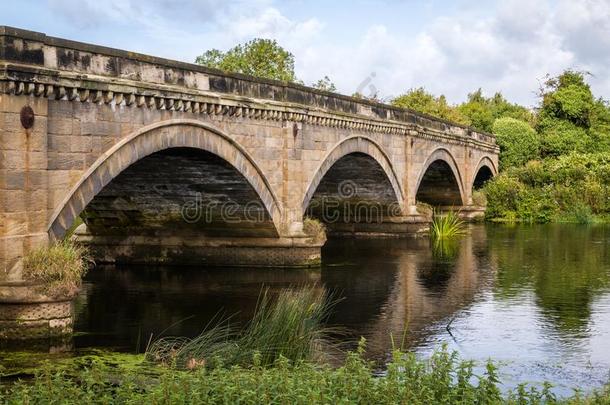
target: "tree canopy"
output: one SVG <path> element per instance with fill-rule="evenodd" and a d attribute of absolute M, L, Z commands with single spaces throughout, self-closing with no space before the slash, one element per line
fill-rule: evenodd
<path fill-rule="evenodd" d="M 215 68 L 225 71 L 246 74 L 264 78 L 290 82 L 297 81 L 294 68 L 294 55 L 281 47 L 275 40 L 257 38 L 243 44 L 239 44 L 225 52 L 216 49 L 212 49 L 197 57 L 195 62 L 208 67 Z"/>

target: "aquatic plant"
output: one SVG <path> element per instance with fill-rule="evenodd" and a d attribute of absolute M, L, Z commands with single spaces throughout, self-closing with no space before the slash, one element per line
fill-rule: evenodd
<path fill-rule="evenodd" d="M 443 212 L 436 211 L 435 210 L 430 228 L 430 235 L 436 239 L 441 239 L 450 238 L 462 235 L 465 233 L 465 223 L 459 218 L 459 214 L 453 211 Z"/>
<path fill-rule="evenodd" d="M 252 320 L 240 331 L 232 327 L 227 319 L 208 325 L 200 335 L 194 338 L 160 338 L 153 342 L 147 350 L 146 359 L 181 369 L 189 369 L 205 367 L 214 368 L 221 366 L 246 365 L 257 364 L 267 366 L 273 364 L 280 356 L 291 361 L 308 360 L 319 360 L 323 354 L 322 346 L 332 345 L 329 335 L 335 330 L 325 327 L 324 323 L 334 302 L 324 289 L 315 285 L 292 289 L 283 289 L 273 300 L 268 288 L 262 291 Z"/>
<path fill-rule="evenodd" d="M 42 292 L 53 295 L 67 295 L 74 294 L 80 287 L 82 278 L 88 269 L 88 264 L 89 260 L 86 248 L 79 244 L 69 239 L 64 239 L 48 246 L 34 250 L 24 256 L 23 261 L 23 275 L 24 279 L 39 284 Z"/>

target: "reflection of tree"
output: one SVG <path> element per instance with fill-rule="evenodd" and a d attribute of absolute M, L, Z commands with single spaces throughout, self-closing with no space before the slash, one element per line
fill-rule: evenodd
<path fill-rule="evenodd" d="M 600 227 L 588 227 L 576 225 L 549 225 L 543 226 L 509 228 L 505 227 L 489 228 L 489 237 L 493 255 L 497 258 L 498 268 L 496 291 L 497 296 L 507 298 L 522 293 L 524 289 L 531 288 L 535 292 L 538 306 L 542 309 L 543 314 L 558 328 L 579 334 L 586 330 L 591 313 L 591 304 L 595 297 L 608 285 L 609 277 L 607 269 L 608 259 L 606 248 L 605 230 Z"/>

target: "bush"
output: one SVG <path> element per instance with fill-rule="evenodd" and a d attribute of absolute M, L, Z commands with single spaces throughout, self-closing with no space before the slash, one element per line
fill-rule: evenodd
<path fill-rule="evenodd" d="M 88 268 L 88 260 L 86 248 L 68 239 L 65 239 L 50 246 L 32 251 L 23 258 L 23 276 L 25 280 L 39 283 L 42 292 L 56 296 L 71 295 L 75 293 L 80 287 L 82 279 Z"/>
<path fill-rule="evenodd" d="M 610 153 L 597 153 L 587 154 L 571 153 L 557 158 L 548 158 L 541 161 L 532 161 L 522 167 L 510 169 L 488 182 L 484 188 L 488 200 L 486 218 L 504 221 L 512 218 L 518 221 L 533 222 L 547 222 L 555 220 L 577 222 L 589 222 L 594 219 L 586 217 L 597 215 L 605 215 L 610 213 L 610 186 L 607 181 L 610 170 Z"/>
<path fill-rule="evenodd" d="M 495 120 L 492 130 L 496 136 L 497 142 L 500 147 L 500 167 L 504 168 L 523 165 L 530 160 L 535 159 L 539 156 L 540 140 L 534 129 L 527 123 L 514 118 L 505 117 Z"/>
<path fill-rule="evenodd" d="M 486 219 L 505 220 L 510 220 L 516 216 L 517 207 L 522 191 L 525 187 L 519 180 L 504 173 L 503 172 L 485 184 L 484 189 L 487 198 Z"/>

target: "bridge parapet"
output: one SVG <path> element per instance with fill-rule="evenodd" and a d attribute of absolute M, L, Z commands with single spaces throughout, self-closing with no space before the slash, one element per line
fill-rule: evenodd
<path fill-rule="evenodd" d="M 117 105 L 124 105 L 171 111 L 180 111 L 219 116 L 242 116 L 264 120 L 284 120 L 301 123 L 382 133 L 409 135 L 414 137 L 440 139 L 445 142 L 467 144 L 492 151 L 497 149 L 493 135 L 405 109 L 319 90 L 295 84 L 218 71 L 198 65 L 181 62 L 120 50 L 51 37 L 44 34 L 10 27 L 0 27 L 0 91 L 6 94 L 31 95 L 58 100 L 76 100 Z"/>

